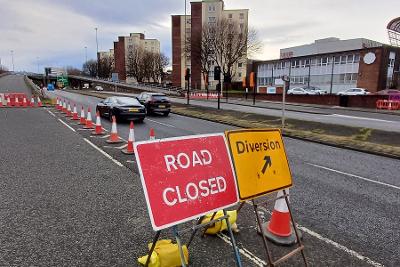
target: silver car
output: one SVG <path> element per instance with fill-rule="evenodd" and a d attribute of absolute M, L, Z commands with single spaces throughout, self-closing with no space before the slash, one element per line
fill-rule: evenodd
<path fill-rule="evenodd" d="M 370 94 L 367 89 L 361 88 L 352 88 L 342 91 L 338 92 L 337 95 L 365 95 Z"/>

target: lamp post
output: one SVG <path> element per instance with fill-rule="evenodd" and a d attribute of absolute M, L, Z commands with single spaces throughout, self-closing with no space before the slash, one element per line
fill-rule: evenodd
<path fill-rule="evenodd" d="M 96 53 L 97 51 L 96 56 L 97 60 L 96 69 L 96 77 L 98 80 L 99 75 L 98 77 L 99 66 L 98 53 L 98 36 L 97 31 L 98 33 L 98 29 L 99 28 L 95 27 L 96 35 L 96 49 L 97 47 Z"/>
<path fill-rule="evenodd" d="M 184 39 L 185 37 L 184 44 L 184 57 L 185 57 L 184 61 L 185 67 L 184 66 L 185 71 L 185 75 L 188 70 L 187 65 L 187 2 L 188 1 L 184 0 L 185 11 L 184 20 L 185 25 L 184 30 Z M 190 98 L 189 94 L 190 88 L 190 76 L 186 82 L 186 77 L 185 80 L 185 86 L 187 86 L 187 103 L 189 106 Z"/>
<path fill-rule="evenodd" d="M 12 70 L 14 73 L 14 50 L 11 50 L 10 53 L 11 53 L 12 63 Z"/>

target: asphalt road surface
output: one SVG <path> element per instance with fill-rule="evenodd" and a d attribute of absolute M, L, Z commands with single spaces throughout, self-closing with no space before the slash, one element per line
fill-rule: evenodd
<path fill-rule="evenodd" d="M 152 233 L 144 199 L 133 156 L 125 156 L 114 146 L 107 146 L 103 139 L 94 137 L 52 109 L 6 109 L 0 109 L 0 137 L 3 141 L 0 150 L 0 265 L 36 266 L 63 265 L 94 265 L 98 266 L 125 265 L 135 266 L 137 257 L 146 253 L 146 244 L 151 241 Z M 400 222 L 400 198 L 399 161 L 392 159 L 286 138 L 285 144 L 295 185 L 291 190 L 291 205 L 296 219 L 303 234 L 306 255 L 311 266 L 400 266 L 400 240 L 398 226 Z M 135 140 L 148 140 L 149 129 L 154 128 L 158 138 L 224 131 L 233 127 L 171 114 L 169 117 L 153 116 L 147 117 L 144 123 L 135 125 Z M 217 237 L 196 238 L 190 249 L 192 266 L 234 266 L 232 253 L 224 234 Z M 241 231 L 236 236 L 240 248 L 244 266 L 261 266 L 265 258 L 261 240 L 255 230 L 255 219 L 251 206 L 247 205 L 239 213 L 238 223 Z M 57 91 L 56 94 L 82 105 L 94 107 L 99 99 Z M 129 124 L 118 124 L 119 135 L 127 139 Z M 296 256 L 287 262 L 284 266 L 301 266 L 301 256 Z M 288 249 L 274 246 L 272 251 L 276 257 Z M 272 210 L 273 202 L 263 207 L 266 213 Z M 110 130 L 110 123 L 103 119 L 103 127 Z M 105 157 L 100 151 L 106 152 L 112 159 Z"/>
<path fill-rule="evenodd" d="M 25 93 L 28 97 L 29 99 L 31 96 L 31 90 L 27 87 L 25 83 L 22 75 L 7 75 L 0 78 L 0 93 Z"/>

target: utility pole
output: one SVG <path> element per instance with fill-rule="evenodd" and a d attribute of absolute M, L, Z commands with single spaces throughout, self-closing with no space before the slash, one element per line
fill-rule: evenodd
<path fill-rule="evenodd" d="M 14 73 L 14 50 L 9 51 L 11 52 L 12 64 L 12 70 Z"/>
<path fill-rule="evenodd" d="M 99 53 L 98 48 L 98 35 L 97 33 L 98 29 L 97 27 L 95 28 L 96 34 L 96 46 L 97 50 L 95 51 L 97 51 L 96 56 L 97 60 L 96 69 L 96 76 L 97 80 L 99 78 L 98 74 L 99 70 L 99 64 L 98 51 Z"/>

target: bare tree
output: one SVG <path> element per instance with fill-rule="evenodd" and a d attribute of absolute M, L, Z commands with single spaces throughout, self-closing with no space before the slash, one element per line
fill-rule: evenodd
<path fill-rule="evenodd" d="M 92 77 L 96 77 L 97 75 L 97 61 L 92 59 L 93 60 L 89 60 L 83 64 L 83 73 Z"/>
<path fill-rule="evenodd" d="M 102 78 L 110 78 L 113 71 L 113 66 L 114 62 L 113 57 L 109 56 L 105 56 L 100 58 L 98 64 L 99 64 L 98 69 L 99 74 L 98 76 Z"/>
<path fill-rule="evenodd" d="M 82 73 L 82 71 L 72 66 L 67 66 L 66 68 L 68 75 L 81 75 Z"/>
<path fill-rule="evenodd" d="M 0 74 L 7 72 L 8 72 L 8 70 L 5 66 L 1 65 L 0 66 Z"/>
<path fill-rule="evenodd" d="M 164 68 L 169 65 L 169 60 L 164 54 L 151 52 L 139 47 L 135 47 L 129 51 L 128 55 L 127 66 L 127 75 L 136 79 L 137 82 L 159 82 L 162 77 Z"/>
<path fill-rule="evenodd" d="M 256 31 L 247 27 L 247 26 L 228 19 L 222 19 L 214 23 L 205 23 L 203 26 L 201 40 L 194 40 L 188 39 L 189 46 L 187 46 L 187 52 L 191 52 L 193 56 L 192 61 L 193 61 L 197 58 L 199 62 L 192 62 L 192 64 L 200 64 L 203 77 L 205 84 L 208 84 L 208 74 L 213 65 L 219 66 L 226 80 L 230 82 L 235 73 L 236 69 L 235 65 L 242 61 L 247 61 L 248 56 L 258 52 L 262 46 L 261 42 L 258 39 Z M 192 42 L 196 45 L 192 47 Z"/>

